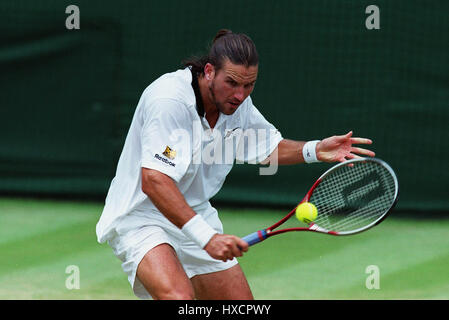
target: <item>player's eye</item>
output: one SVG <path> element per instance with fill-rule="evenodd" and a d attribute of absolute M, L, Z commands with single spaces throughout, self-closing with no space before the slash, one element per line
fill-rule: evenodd
<path fill-rule="evenodd" d="M 249 89 L 252 88 L 255 84 L 255 82 L 251 83 L 245 85 L 245 89 Z"/>
<path fill-rule="evenodd" d="M 233 87 L 237 86 L 239 84 L 237 82 L 231 79 L 230 78 L 227 82 Z"/>

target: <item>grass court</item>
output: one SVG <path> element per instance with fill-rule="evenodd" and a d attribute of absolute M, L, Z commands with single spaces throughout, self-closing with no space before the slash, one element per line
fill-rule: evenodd
<path fill-rule="evenodd" d="M 311 299 L 449 299 L 449 219 L 447 215 L 408 215 L 401 212 L 393 212 L 382 224 L 361 234 L 345 237 L 336 237 L 308 232 L 288 233 L 271 238 L 252 247 L 239 261 L 247 277 L 256 299 L 306 300 Z M 16 198 L 0 198 L 0 299 L 136 299 L 121 268 L 120 263 L 107 244 L 100 245 L 96 240 L 95 227 L 104 205 L 100 202 L 89 202 Z M 286 210 L 218 208 L 226 233 L 242 236 L 270 225 L 286 214 Z M 70 273 L 66 273 L 66 267 L 75 265 L 80 270 L 80 288 L 70 290 L 65 286 Z M 368 289 L 366 285 L 371 275 L 369 266 L 375 266 L 379 272 L 379 288 Z M 290 221 L 290 226 L 300 222 Z"/>

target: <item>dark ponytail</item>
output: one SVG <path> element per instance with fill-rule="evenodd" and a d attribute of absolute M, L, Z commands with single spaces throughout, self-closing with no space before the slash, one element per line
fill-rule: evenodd
<path fill-rule="evenodd" d="M 222 29 L 218 31 L 214 38 L 212 42 L 212 44 L 216 42 L 219 38 L 228 34 L 232 34 L 232 31 L 227 29 Z"/>
<path fill-rule="evenodd" d="M 211 63 L 217 71 L 221 69 L 225 60 L 228 59 L 234 64 L 248 66 L 255 66 L 259 63 L 258 54 L 255 45 L 251 39 L 246 34 L 238 34 L 226 29 L 222 29 L 217 32 L 210 47 L 208 55 L 200 57 L 193 57 L 184 61 L 183 64 L 186 67 L 191 67 L 192 71 L 198 74 L 204 74 L 204 68 L 207 63 Z"/>

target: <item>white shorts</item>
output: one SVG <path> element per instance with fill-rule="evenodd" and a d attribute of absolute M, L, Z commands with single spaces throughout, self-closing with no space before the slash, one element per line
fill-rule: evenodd
<path fill-rule="evenodd" d="M 150 299 L 151 296 L 136 276 L 137 268 L 139 264 L 148 251 L 157 246 L 163 243 L 167 243 L 173 247 L 188 277 L 191 278 L 196 275 L 210 273 L 225 270 L 230 268 L 238 263 L 236 259 L 225 262 L 210 257 L 208 253 L 197 245 L 183 234 L 183 232 L 158 212 L 150 211 L 135 211 L 121 218 L 116 228 L 115 236 L 107 242 L 112 248 L 116 256 L 123 262 L 122 267 L 124 271 L 128 276 L 128 280 L 132 287 L 135 295 L 142 299 Z M 223 234 L 223 229 L 222 224 L 215 209 L 209 206 L 207 213 L 200 213 L 212 228 Z"/>

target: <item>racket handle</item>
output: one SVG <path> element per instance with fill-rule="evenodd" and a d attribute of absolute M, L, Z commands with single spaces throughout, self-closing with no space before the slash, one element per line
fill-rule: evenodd
<path fill-rule="evenodd" d="M 245 241 L 250 245 L 250 246 L 260 242 L 266 239 L 267 238 L 267 234 L 266 230 L 260 230 L 246 236 L 241 239 Z"/>

